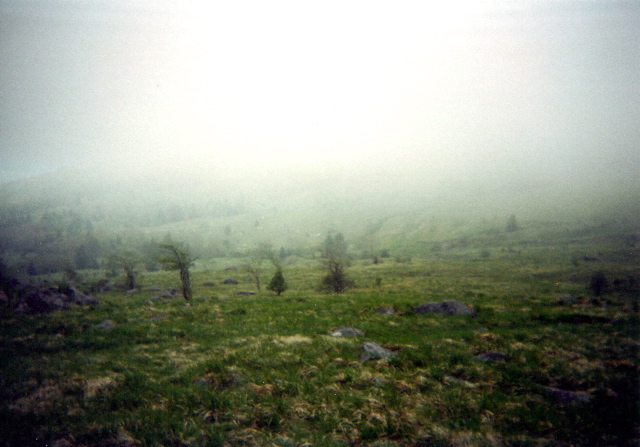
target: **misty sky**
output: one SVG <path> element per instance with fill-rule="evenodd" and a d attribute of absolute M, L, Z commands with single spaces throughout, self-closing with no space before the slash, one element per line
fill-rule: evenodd
<path fill-rule="evenodd" d="M 117 164 L 135 169 L 223 167 L 244 172 L 304 173 L 318 169 L 370 169 L 393 176 L 563 178 L 570 182 L 580 177 L 626 182 L 640 177 L 640 2 L 607 0 L 389 2 L 209 1 L 0 0 L 0 181 L 84 163 Z"/>

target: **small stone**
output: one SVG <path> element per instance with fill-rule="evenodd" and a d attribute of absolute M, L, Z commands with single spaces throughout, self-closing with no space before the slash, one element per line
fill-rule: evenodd
<path fill-rule="evenodd" d="M 394 315 L 396 312 L 394 308 L 390 306 L 383 306 L 376 309 L 376 311 L 377 313 L 385 315 Z"/>
<path fill-rule="evenodd" d="M 362 331 L 356 328 L 350 327 L 342 327 L 337 329 L 330 332 L 330 334 L 334 337 L 359 336 L 364 337 L 365 333 Z"/>
<path fill-rule="evenodd" d="M 564 406 L 575 406 L 588 403 L 594 398 L 589 394 L 585 392 L 581 392 L 564 390 L 552 387 L 543 387 L 550 395 L 554 399 Z"/>
<path fill-rule="evenodd" d="M 486 353 L 480 354 L 474 357 L 475 362 L 476 361 L 489 362 L 500 361 L 505 360 L 506 356 L 504 354 L 497 352 L 488 352 Z"/>
<path fill-rule="evenodd" d="M 555 302 L 559 305 L 574 305 L 579 303 L 579 299 L 578 298 L 573 296 L 566 295 L 561 297 Z"/>
<path fill-rule="evenodd" d="M 114 321 L 107 319 L 96 325 L 94 328 L 105 332 L 109 332 L 117 325 Z"/>
<path fill-rule="evenodd" d="M 376 343 L 370 342 L 365 342 L 362 347 L 364 351 L 363 355 L 361 357 L 361 361 L 365 362 L 372 359 L 379 358 L 386 360 L 390 359 L 397 356 L 397 354 L 381 346 Z"/>

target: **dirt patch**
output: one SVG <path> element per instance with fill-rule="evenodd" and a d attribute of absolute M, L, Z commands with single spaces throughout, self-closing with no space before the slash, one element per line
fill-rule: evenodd
<path fill-rule="evenodd" d="M 89 379 L 86 381 L 84 389 L 84 395 L 85 399 L 93 398 L 104 391 L 115 387 L 116 381 L 111 377 L 100 377 L 102 378 Z"/>
<path fill-rule="evenodd" d="M 55 405 L 63 399 L 65 394 L 58 384 L 51 382 L 45 382 L 45 384 L 38 388 L 30 394 L 24 397 L 20 398 L 10 406 L 11 409 L 22 414 L 27 414 L 31 413 L 37 415 L 41 415 L 51 410 Z"/>
<path fill-rule="evenodd" d="M 297 334 L 290 336 L 282 336 L 274 338 L 273 342 L 277 344 L 288 345 L 298 344 L 305 343 L 311 343 L 312 339 L 309 337 Z"/>

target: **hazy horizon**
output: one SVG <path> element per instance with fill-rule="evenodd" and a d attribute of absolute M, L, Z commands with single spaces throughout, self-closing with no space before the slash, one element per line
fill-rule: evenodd
<path fill-rule="evenodd" d="M 636 146 L 640 138 L 640 5 L 633 2 L 567 1 L 535 1 L 523 3 L 496 1 L 437 3 L 405 2 L 389 7 L 361 2 L 309 4 L 281 1 L 264 4 L 241 2 L 222 6 L 199 2 L 57 2 L 20 1 L 0 3 L 1 183 L 70 167 L 114 165 L 134 174 L 139 170 L 213 171 L 270 182 L 284 177 L 301 178 L 324 172 L 342 172 L 344 176 L 396 179 L 410 188 L 413 181 L 515 181 L 575 185 L 598 183 L 605 188 L 632 188 L 639 184 L 640 152 Z"/>

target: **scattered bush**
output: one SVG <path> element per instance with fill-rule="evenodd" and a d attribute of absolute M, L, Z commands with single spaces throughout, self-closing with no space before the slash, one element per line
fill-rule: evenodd
<path fill-rule="evenodd" d="M 329 271 L 324 277 L 321 285 L 323 289 L 338 293 L 342 292 L 353 283 L 347 279 L 345 271 L 347 260 L 347 247 L 342 233 L 337 233 L 334 237 L 330 233 L 325 240 L 322 249 L 322 255 L 325 267 Z"/>
<path fill-rule="evenodd" d="M 508 232 L 514 232 L 519 230 L 520 228 L 515 215 L 513 213 L 507 220 L 506 226 L 505 227 L 505 231 Z"/>
<path fill-rule="evenodd" d="M 590 291 L 596 296 L 601 296 L 605 294 L 608 288 L 608 281 L 606 276 L 604 272 L 600 271 L 595 273 L 591 276 L 590 283 Z"/>

